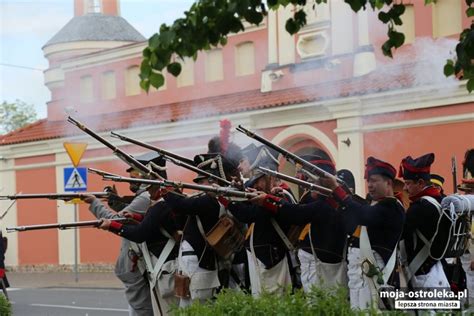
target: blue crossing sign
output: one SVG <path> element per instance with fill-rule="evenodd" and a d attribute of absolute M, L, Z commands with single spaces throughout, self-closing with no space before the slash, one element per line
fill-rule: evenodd
<path fill-rule="evenodd" d="M 66 192 L 87 191 L 87 168 L 82 167 L 78 168 L 70 167 L 66 167 L 64 170 L 64 191 Z"/>

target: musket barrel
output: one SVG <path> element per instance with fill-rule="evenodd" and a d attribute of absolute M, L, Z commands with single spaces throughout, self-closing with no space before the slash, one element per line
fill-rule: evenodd
<path fill-rule="evenodd" d="M 262 167 L 258 167 L 261 171 L 267 174 L 281 179 L 300 186 L 304 188 L 308 189 L 312 191 L 316 191 L 322 194 L 323 195 L 330 195 L 332 192 L 332 190 L 328 188 L 318 185 L 302 180 L 281 173 Z"/>
<path fill-rule="evenodd" d="M 119 175 L 105 171 L 93 168 L 90 168 L 89 166 L 88 171 L 89 173 L 93 173 L 101 176 L 107 175 L 114 176 L 119 176 Z"/>
<path fill-rule="evenodd" d="M 161 155 L 171 157 L 180 161 L 184 162 L 188 164 L 194 164 L 193 160 L 187 158 L 176 154 L 158 147 L 152 145 L 126 136 L 112 131 L 111 134 L 112 136 L 139 146 L 155 151 Z"/>
<path fill-rule="evenodd" d="M 73 222 L 65 223 L 41 224 L 36 225 L 32 225 L 12 227 L 6 228 L 7 233 L 13 232 L 18 231 L 18 232 L 34 230 L 54 229 L 58 229 L 62 230 L 71 228 L 86 227 L 90 226 L 93 227 L 97 227 L 101 224 L 101 220 L 92 220 L 90 221 Z M 117 218 L 112 220 L 120 222 L 126 222 L 130 220 L 127 218 Z"/>
<path fill-rule="evenodd" d="M 197 173 L 214 179 L 227 185 L 232 185 L 232 182 L 229 181 L 223 178 L 196 167 L 192 165 L 182 161 L 180 161 L 171 157 L 164 156 L 166 160 L 167 160 L 178 166 L 181 166 L 189 170 L 193 171 Z"/>
<path fill-rule="evenodd" d="M 124 177 L 119 177 L 105 176 L 104 179 L 112 181 L 121 182 L 136 183 L 152 185 L 156 185 L 164 187 L 171 187 L 179 189 L 188 189 L 201 191 L 206 192 L 211 192 L 215 193 L 219 195 L 229 196 L 243 198 L 252 198 L 257 196 L 258 194 L 241 191 L 236 190 L 231 188 L 203 185 L 189 183 L 177 182 L 166 180 L 163 181 Z"/>
<path fill-rule="evenodd" d="M 457 193 L 457 169 L 456 156 L 452 156 L 452 169 L 453 187 L 453 193 Z"/>
<path fill-rule="evenodd" d="M 55 193 L 33 194 L 20 194 L 14 195 L 0 196 L 0 200 L 4 200 L 8 199 L 10 200 L 25 199 L 32 199 L 45 198 L 53 200 L 69 200 L 77 198 L 81 198 L 87 195 L 93 195 L 99 198 L 107 198 L 110 194 L 106 192 L 84 192 L 82 193 Z"/>
<path fill-rule="evenodd" d="M 254 139 L 283 155 L 285 159 L 294 164 L 298 163 L 304 168 L 310 172 L 313 172 L 320 176 L 327 177 L 335 177 L 335 176 L 329 173 L 315 165 L 305 160 L 275 144 L 247 129 L 239 125 L 236 130 L 243 133 L 249 137 Z M 347 185 L 344 182 L 336 177 L 336 181 L 345 186 Z"/>
<path fill-rule="evenodd" d="M 129 165 L 137 169 L 142 173 L 147 176 L 152 176 L 159 179 L 163 179 L 158 173 L 151 170 L 139 161 L 129 154 L 128 154 L 105 139 L 87 127 L 83 124 L 73 118 L 69 116 L 68 118 L 68 122 L 72 123 L 95 139 L 100 142 L 113 151 L 113 153 L 123 161 Z"/>
<path fill-rule="evenodd" d="M 197 173 L 214 179 L 218 181 L 227 185 L 231 185 L 232 183 L 225 179 L 203 170 L 192 165 L 195 163 L 192 160 L 163 149 L 140 141 L 126 136 L 112 131 L 111 134 L 112 136 L 139 146 L 149 149 L 158 153 L 163 156 L 167 160 L 178 166 L 180 166 Z"/>

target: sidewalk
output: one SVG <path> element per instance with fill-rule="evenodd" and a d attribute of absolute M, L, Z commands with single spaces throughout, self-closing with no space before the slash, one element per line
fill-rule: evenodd
<path fill-rule="evenodd" d="M 123 288 L 123 285 L 113 272 L 82 272 L 78 273 L 78 283 L 75 282 L 75 274 L 72 272 L 39 272 L 35 273 L 27 272 L 7 272 L 7 277 L 12 288 L 33 288 L 56 287 L 94 288 Z"/>

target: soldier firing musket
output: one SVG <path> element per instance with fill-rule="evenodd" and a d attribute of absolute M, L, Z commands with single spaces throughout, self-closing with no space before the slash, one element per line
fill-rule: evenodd
<path fill-rule="evenodd" d="M 337 179 L 337 182 L 344 186 L 346 186 L 342 180 L 338 179 L 334 176 L 315 165 L 305 160 L 275 144 L 247 129 L 239 125 L 236 130 L 243 133 L 249 137 L 254 139 L 274 150 L 281 154 L 285 159 L 295 165 L 298 164 L 311 173 L 313 173 L 321 177 L 329 178 L 333 177 Z"/>
<path fill-rule="evenodd" d="M 54 229 L 58 229 L 62 230 L 75 228 L 86 227 L 98 227 L 102 224 L 102 220 L 93 220 L 91 221 L 83 221 L 77 222 L 61 223 L 47 224 L 33 225 L 23 226 L 11 227 L 7 227 L 6 230 L 8 233 L 15 232 L 15 231 L 20 232 L 34 230 Z M 128 218 L 118 218 L 113 221 L 123 222 L 127 222 L 131 220 Z"/>
<path fill-rule="evenodd" d="M 92 195 L 98 198 L 108 198 L 111 193 L 105 192 L 85 192 L 81 193 L 55 193 L 33 194 L 20 194 L 12 195 L 0 196 L 0 200 L 7 200 L 30 199 L 39 199 L 44 198 L 42 199 L 58 200 L 69 201 L 73 199 L 80 199 L 87 195 Z"/>
<path fill-rule="evenodd" d="M 223 196 L 241 198 L 249 199 L 253 198 L 257 196 L 257 194 L 237 190 L 232 188 L 215 186 L 194 184 L 190 183 L 178 182 L 167 180 L 160 181 L 158 180 L 154 180 L 134 178 L 115 176 L 111 176 L 105 175 L 103 180 L 108 180 L 118 182 L 138 183 L 140 184 L 155 185 L 163 187 L 171 187 L 177 189 L 188 189 L 195 190 L 212 193 Z"/>
<path fill-rule="evenodd" d="M 191 160 L 182 156 L 176 154 L 157 147 L 117 133 L 111 132 L 112 136 L 139 146 L 155 151 L 161 155 L 167 160 L 178 166 L 183 167 L 199 174 L 205 176 L 212 178 L 217 181 L 226 185 L 231 185 L 231 182 L 223 178 L 193 166 L 194 162 Z"/>
<path fill-rule="evenodd" d="M 111 149 L 115 155 L 130 166 L 136 169 L 141 173 L 147 176 L 159 179 L 163 178 L 154 170 L 149 168 L 136 159 L 131 155 L 127 153 L 115 146 L 111 143 L 97 134 L 86 126 L 80 122 L 71 117 L 68 117 L 68 121 L 76 126 L 95 139 L 103 144 L 107 147 Z"/>
<path fill-rule="evenodd" d="M 297 185 L 305 189 L 312 191 L 316 191 L 320 194 L 326 196 L 330 196 L 332 192 L 333 191 L 329 189 L 300 179 L 293 177 L 262 167 L 258 167 L 258 169 L 268 175 L 284 180 Z"/>

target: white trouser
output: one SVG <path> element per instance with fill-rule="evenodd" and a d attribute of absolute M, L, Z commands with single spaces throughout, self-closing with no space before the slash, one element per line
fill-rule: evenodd
<path fill-rule="evenodd" d="M 410 281 L 413 288 L 437 288 L 441 287 L 450 289 L 450 285 L 445 274 L 442 264 L 438 261 L 430 270 L 427 274 L 418 275 L 414 275 Z"/>
<path fill-rule="evenodd" d="M 194 300 L 199 300 L 203 303 L 208 299 L 212 298 L 216 290 L 220 285 L 218 278 L 217 266 L 215 270 L 209 270 L 199 267 L 199 258 L 195 255 L 190 255 L 188 256 L 181 256 L 179 262 L 179 266 L 185 276 L 186 275 L 191 278 L 190 285 L 190 298 L 181 298 L 179 306 L 184 307 L 191 305 Z M 194 251 L 191 245 L 186 241 L 181 242 L 181 251 Z"/>
<path fill-rule="evenodd" d="M 252 293 L 253 296 L 259 296 L 263 291 L 274 294 L 282 294 L 287 287 L 291 286 L 291 278 L 287 258 L 285 257 L 276 265 L 270 269 L 266 269 L 264 264 L 248 251 L 247 250 L 249 267 L 249 271 Z"/>
<path fill-rule="evenodd" d="M 152 293 L 152 297 L 154 312 L 155 315 L 168 315 L 172 306 L 178 304 L 178 298 L 174 294 L 174 274 L 176 270 L 176 264 L 177 264 L 175 260 L 170 260 L 163 264 L 161 271 L 158 276 L 154 289 L 155 293 Z M 157 260 L 156 256 L 151 256 L 153 265 L 155 265 Z"/>
<path fill-rule="evenodd" d="M 373 280 L 365 276 L 362 271 L 362 263 L 364 260 L 360 253 L 360 249 L 358 248 L 349 247 L 348 252 L 348 283 L 351 307 L 357 309 L 366 309 L 372 306 L 372 299 L 371 286 L 368 282 L 373 282 Z M 378 266 L 381 270 L 385 265 L 383 259 L 377 252 L 373 251 L 374 256 Z M 374 302 L 374 306 L 378 306 L 378 302 Z"/>
<path fill-rule="evenodd" d="M 298 252 L 298 257 L 301 264 L 301 280 L 304 292 L 309 292 L 312 286 L 323 288 L 328 288 L 336 286 L 347 286 L 347 265 L 345 261 L 338 263 L 326 263 L 316 258 L 312 254 L 300 249 Z"/>

